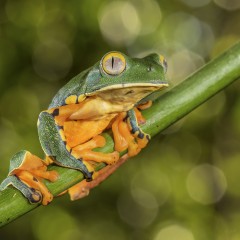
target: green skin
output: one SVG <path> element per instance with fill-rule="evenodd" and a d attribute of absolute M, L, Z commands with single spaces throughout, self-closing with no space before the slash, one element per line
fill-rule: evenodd
<path fill-rule="evenodd" d="M 139 128 L 133 108 L 133 107 L 148 97 L 152 92 L 169 85 L 165 78 L 166 66 L 165 62 L 161 62 L 158 54 L 152 54 L 140 59 L 136 58 L 131 58 L 122 54 L 126 61 L 126 65 L 123 71 L 119 74 L 112 74 L 106 73 L 103 68 L 103 59 L 88 69 L 82 72 L 69 81 L 64 87 L 60 89 L 53 99 L 48 109 L 59 107 L 66 105 L 65 99 L 72 95 L 78 96 L 93 96 L 97 95 L 115 104 L 126 104 L 127 119 L 134 134 L 141 138 L 145 137 L 150 138 Z M 89 171 L 81 159 L 77 159 L 67 150 L 65 141 L 64 143 L 59 132 L 59 128 L 54 119 L 59 113 L 55 112 L 51 114 L 45 111 L 40 113 L 38 121 L 38 130 L 40 142 L 45 154 L 51 158 L 57 164 L 61 166 L 78 170 L 82 172 L 87 180 L 91 182 L 93 173 Z M 33 192 L 36 193 L 34 189 L 27 186 L 18 179 L 15 175 L 11 175 L 12 171 L 20 166 L 26 151 L 21 151 L 14 155 L 10 163 L 10 175 L 4 180 L 0 186 L 0 190 L 5 188 L 10 185 L 20 190 L 30 203 L 36 203 L 31 197 Z M 138 90 L 127 95 L 121 96 L 123 89 L 134 90 L 141 89 L 140 94 Z"/>

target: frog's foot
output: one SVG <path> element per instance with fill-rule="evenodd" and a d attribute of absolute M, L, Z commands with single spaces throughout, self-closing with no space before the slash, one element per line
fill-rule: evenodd
<path fill-rule="evenodd" d="M 49 190 L 47 188 L 43 182 L 42 184 L 41 177 L 31 172 L 25 171 L 20 171 L 19 173 L 14 176 L 16 176 L 20 179 L 19 180 L 23 182 L 29 188 L 34 189 L 34 192 L 37 192 L 41 194 L 42 196 L 42 203 L 43 205 L 47 205 L 52 201 L 53 197 L 53 196 Z M 34 195 L 30 198 L 32 202 L 32 199 L 36 200 L 35 195 Z M 37 200 L 36 202 L 38 202 Z"/>
<path fill-rule="evenodd" d="M 112 125 L 112 129 L 114 137 L 115 149 L 115 150 L 120 152 L 125 150 L 128 149 L 128 155 L 130 156 L 134 156 L 138 154 L 141 150 L 143 148 L 147 145 L 150 139 L 150 135 L 147 134 L 142 131 L 138 124 L 139 122 L 141 123 L 145 122 L 145 120 L 138 109 L 136 108 L 133 110 L 128 111 L 128 113 L 123 113 L 119 114 L 115 121 Z"/>
<path fill-rule="evenodd" d="M 14 156 L 11 160 L 10 165 L 10 170 L 9 177 L 12 181 L 5 182 L 5 187 L 12 185 L 23 193 L 24 196 L 28 199 L 30 203 L 37 203 L 42 202 L 43 205 L 46 205 L 52 201 L 53 197 L 50 192 L 42 181 L 44 179 L 51 181 L 57 180 L 58 176 L 57 172 L 53 171 L 47 171 L 47 166 L 45 162 L 36 156 L 27 151 L 21 151 Z"/>
<path fill-rule="evenodd" d="M 77 146 L 73 148 L 71 153 L 75 158 L 82 159 L 86 164 L 86 161 L 103 162 L 109 165 L 116 163 L 119 158 L 119 153 L 116 151 L 109 153 L 96 152 L 92 150 L 92 149 L 105 146 L 106 141 L 104 137 L 100 135 L 98 135 L 96 136 L 87 142 L 83 144 Z"/>

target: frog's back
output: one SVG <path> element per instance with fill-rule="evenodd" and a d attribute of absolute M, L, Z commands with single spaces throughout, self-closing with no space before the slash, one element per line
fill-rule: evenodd
<path fill-rule="evenodd" d="M 66 104 L 65 101 L 66 98 L 71 95 L 78 95 L 78 96 L 85 93 L 85 88 L 86 88 L 84 79 L 85 80 L 88 74 L 89 70 L 89 69 L 86 70 L 77 75 L 73 78 L 59 90 L 52 100 L 52 101 L 48 108 L 49 109 L 62 106 Z"/>

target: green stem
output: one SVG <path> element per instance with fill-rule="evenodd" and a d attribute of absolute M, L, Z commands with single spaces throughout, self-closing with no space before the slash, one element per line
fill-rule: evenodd
<path fill-rule="evenodd" d="M 152 107 L 144 111 L 147 122 L 141 129 L 153 136 L 166 128 L 193 110 L 208 99 L 227 86 L 235 80 L 240 77 L 240 42 L 227 51 L 207 64 L 189 77 L 186 80 L 163 95 L 155 101 Z M 0 227 L 10 222 L 31 210 L 39 206 L 40 205 L 30 205 L 20 192 L 13 188 L 10 187 L 0 193 Z M 59 180 L 53 183 L 46 182 L 46 184 L 50 190 L 55 196 L 83 179 L 82 174 L 78 171 L 56 166 L 50 166 L 49 169 L 58 171 L 60 175 Z M 107 135 L 107 146 L 100 151 L 109 152 L 113 150 L 113 141 L 109 135 Z"/>

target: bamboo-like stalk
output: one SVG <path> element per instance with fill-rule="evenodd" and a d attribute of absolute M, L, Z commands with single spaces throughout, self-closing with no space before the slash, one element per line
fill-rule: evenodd
<path fill-rule="evenodd" d="M 145 132 L 150 134 L 152 137 L 172 124 L 193 110 L 208 99 L 240 77 L 240 43 L 238 43 L 218 57 L 211 61 L 189 77 L 186 80 L 163 95 L 155 101 L 152 107 L 144 111 L 144 115 L 147 121 L 142 127 Z M 30 205 L 20 192 L 10 186 L 9 188 L 1 192 L 0 193 L 0 226 L 3 226 L 31 210 L 39 206 L 38 204 Z M 54 183 L 46 182 L 46 184 L 50 190 L 55 196 L 83 179 L 83 175 L 78 171 L 57 166 L 50 166 L 50 170 L 56 170 L 60 175 L 59 179 Z M 107 146 L 100 150 L 106 152 L 111 152 L 113 148 L 113 141 L 110 135 L 106 134 L 107 138 Z M 105 167 L 102 164 L 100 168 Z"/>

